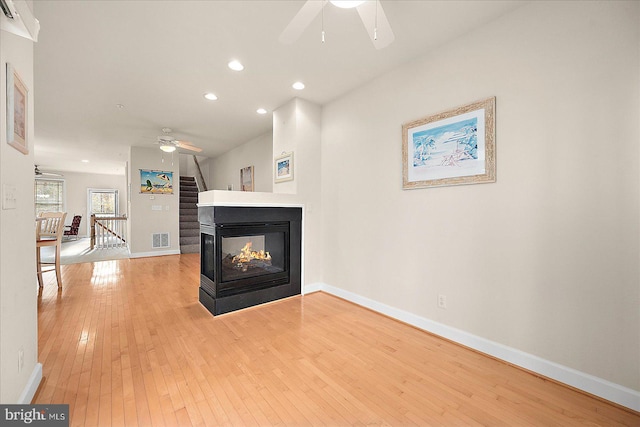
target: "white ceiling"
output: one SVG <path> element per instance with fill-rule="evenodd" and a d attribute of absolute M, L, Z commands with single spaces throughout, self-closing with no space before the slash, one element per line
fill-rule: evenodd
<path fill-rule="evenodd" d="M 296 43 L 287 46 L 278 41 L 279 35 L 305 1 L 191 1 L 35 0 L 34 12 L 41 25 L 39 40 L 35 45 L 35 162 L 43 170 L 107 173 L 123 173 L 129 146 L 152 147 L 163 126 L 173 128 L 175 137 L 188 140 L 204 149 L 202 154 L 211 157 L 219 155 L 272 129 L 272 111 L 297 96 L 321 105 L 337 98 L 368 81 L 520 6 L 522 1 L 412 1 L 380 0 L 395 35 L 395 42 L 380 51 L 374 48 L 356 11 L 341 9 L 329 4 L 324 9 L 325 44 L 321 43 L 322 16 L 317 17 Z M 235 72 L 226 67 L 231 59 L 239 59 L 245 66 L 245 71 Z M 290 85 L 297 80 L 305 82 L 306 90 L 296 92 Z M 204 99 L 203 93 L 213 91 L 220 99 L 212 102 Z M 258 115 L 255 110 L 260 107 L 266 108 L 270 114 Z M 461 66 L 473 66 L 460 58 Z"/>

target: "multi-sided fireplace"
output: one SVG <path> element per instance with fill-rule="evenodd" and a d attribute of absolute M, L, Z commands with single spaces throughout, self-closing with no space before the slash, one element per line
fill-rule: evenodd
<path fill-rule="evenodd" d="M 199 294 L 199 300 L 212 314 L 217 315 L 286 297 L 299 294 L 301 287 L 301 231 L 302 209 L 293 207 L 253 207 L 199 206 L 199 215 L 201 238 L 201 274 Z"/>

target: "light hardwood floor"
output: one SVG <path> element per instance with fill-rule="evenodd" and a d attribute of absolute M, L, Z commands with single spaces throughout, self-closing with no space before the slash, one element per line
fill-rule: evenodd
<path fill-rule="evenodd" d="M 52 275 L 45 275 L 45 286 L 39 297 L 39 360 L 44 366 L 44 378 L 33 403 L 69 403 L 72 426 L 307 425 L 501 425 L 509 426 L 600 425 L 640 426 L 640 414 L 633 413 L 549 381 L 324 293 L 299 296 L 213 318 L 198 302 L 199 258 L 197 254 L 67 265 L 62 267 L 64 288 L 58 293 Z"/>

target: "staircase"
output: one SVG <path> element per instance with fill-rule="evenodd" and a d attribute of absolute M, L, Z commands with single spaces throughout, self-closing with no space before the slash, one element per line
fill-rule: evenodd
<path fill-rule="evenodd" d="M 181 253 L 200 253 L 200 232 L 199 228 L 197 203 L 198 199 L 198 189 L 194 177 L 186 177 L 180 176 L 180 183 L 179 217 L 180 237 L 180 247 Z"/>

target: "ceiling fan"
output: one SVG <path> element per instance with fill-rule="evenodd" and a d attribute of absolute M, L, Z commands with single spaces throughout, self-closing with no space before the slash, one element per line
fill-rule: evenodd
<path fill-rule="evenodd" d="M 162 129 L 162 135 L 158 136 L 156 142 L 160 147 L 162 151 L 170 153 L 174 151 L 178 148 L 191 151 L 197 152 L 201 152 L 203 150 L 201 148 L 194 146 L 191 142 L 178 140 L 171 135 L 172 129 L 166 127 Z"/>
<path fill-rule="evenodd" d="M 53 177 L 63 177 L 63 175 L 58 173 L 48 172 L 41 172 L 38 165 L 35 165 L 34 170 L 35 176 L 38 177 L 52 176 Z"/>
<path fill-rule="evenodd" d="M 302 7 L 281 34 L 279 38 L 280 42 L 287 44 L 292 44 L 298 39 L 318 14 L 322 12 L 326 4 L 330 3 L 335 6 L 346 9 L 352 8 L 356 9 L 376 49 L 381 49 L 387 46 L 393 42 L 395 37 L 379 0 L 353 1 L 329 0 L 308 0 Z M 324 41 L 324 28 L 322 34 L 322 41 Z"/>

